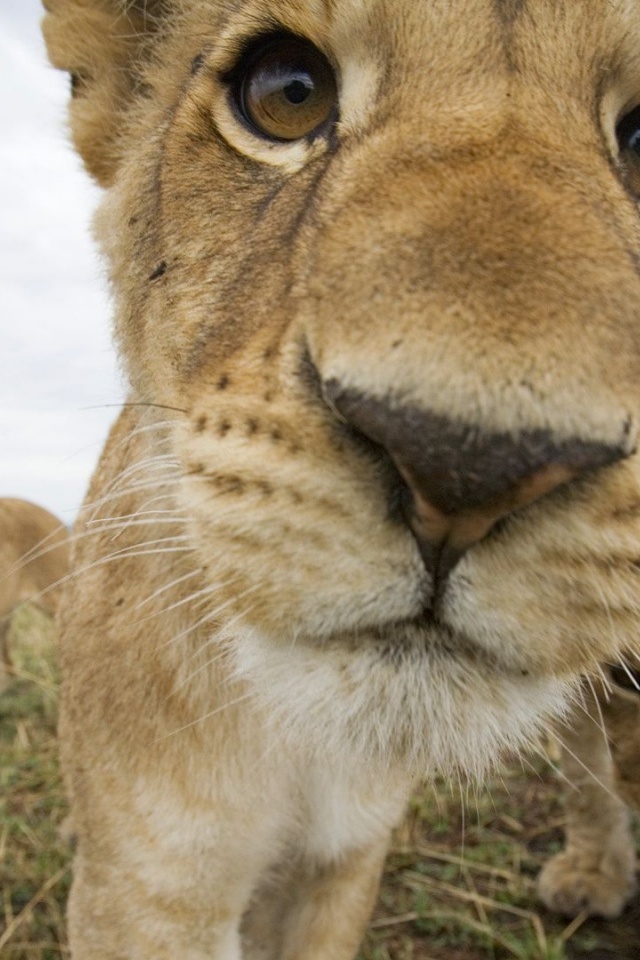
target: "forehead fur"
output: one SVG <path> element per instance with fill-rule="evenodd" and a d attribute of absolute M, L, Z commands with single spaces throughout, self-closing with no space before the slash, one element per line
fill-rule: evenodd
<path fill-rule="evenodd" d="M 201 51 L 214 49 L 223 59 L 232 60 L 244 38 L 281 27 L 314 41 L 346 74 L 359 64 L 397 86 L 408 80 L 418 94 L 426 92 L 434 110 L 461 95 L 477 99 L 504 74 L 515 88 L 520 81 L 547 89 L 555 97 L 590 98 L 613 77 L 631 89 L 640 84 L 640 6 L 632 0 L 584 0 L 559 3 L 554 0 L 345 0 L 130 0 L 46 0 L 45 34 L 53 63 L 87 82 L 109 72 L 111 105 L 126 97 L 128 72 L 140 90 L 141 78 L 172 98 L 188 73 L 189 61 Z"/>
<path fill-rule="evenodd" d="M 384 99 L 386 111 L 396 111 L 399 102 L 432 118 L 440 112 L 466 115 L 491 109 L 492 98 L 503 97 L 508 88 L 512 97 L 523 96 L 522 109 L 528 109 L 531 90 L 541 106 L 541 126 L 547 107 L 555 111 L 560 101 L 568 117 L 586 107 L 590 117 L 614 87 L 617 102 L 629 100 L 631 107 L 640 87 L 640 6 L 630 0 L 582 0 L 578 3 L 558 3 L 553 0 L 434 0 L 417 3 L 413 0 L 247 0 L 227 3 L 202 0 L 177 0 L 167 8 L 165 43 L 157 45 L 154 81 L 158 89 L 164 88 L 168 99 L 176 98 L 176 84 L 185 77 L 174 69 L 177 63 L 187 64 L 199 51 L 214 51 L 216 64 L 231 64 L 247 38 L 279 28 L 305 36 L 321 48 L 337 66 L 342 84 L 341 105 L 344 122 L 372 116 L 379 99 Z"/>

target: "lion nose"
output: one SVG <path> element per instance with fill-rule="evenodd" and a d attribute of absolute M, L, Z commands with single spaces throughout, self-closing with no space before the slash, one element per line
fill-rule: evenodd
<path fill-rule="evenodd" d="M 620 460 L 631 453 L 625 440 L 629 429 L 622 427 L 620 444 L 613 445 L 579 439 L 557 439 L 549 429 L 535 429 L 509 433 L 494 432 L 415 407 L 390 403 L 350 389 L 342 389 L 336 380 L 324 384 L 327 400 L 351 426 L 387 451 L 410 492 L 408 519 L 427 567 L 437 581 L 443 581 L 466 551 L 485 537 L 499 520 L 585 473 Z"/>

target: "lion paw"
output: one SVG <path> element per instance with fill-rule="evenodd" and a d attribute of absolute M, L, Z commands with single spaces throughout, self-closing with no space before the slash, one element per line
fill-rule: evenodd
<path fill-rule="evenodd" d="M 566 850 L 549 861 L 542 870 L 538 880 L 538 893 L 542 901 L 549 910 L 568 916 L 576 916 L 582 912 L 607 918 L 618 917 L 636 889 L 635 858 L 632 849 L 613 853 L 609 852 L 598 860 L 587 858 L 576 851 Z"/>

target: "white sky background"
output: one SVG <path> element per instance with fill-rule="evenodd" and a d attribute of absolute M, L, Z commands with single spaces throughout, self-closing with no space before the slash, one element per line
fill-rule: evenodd
<path fill-rule="evenodd" d="M 125 395 L 110 340 L 108 303 L 102 268 L 89 232 L 90 218 L 99 196 L 68 143 L 65 125 L 68 78 L 48 65 L 39 31 L 40 0 L 0 0 L 0 116 L 2 120 L 0 143 L 0 496 L 17 496 L 40 503 L 70 524 L 81 502 L 107 430 L 118 411 L 112 407 Z"/>

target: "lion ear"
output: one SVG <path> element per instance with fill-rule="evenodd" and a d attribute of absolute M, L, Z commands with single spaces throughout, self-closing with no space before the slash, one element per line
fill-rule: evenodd
<path fill-rule="evenodd" d="M 107 186 L 112 182 L 122 154 L 121 133 L 125 116 L 134 101 L 143 91 L 143 78 L 145 66 L 148 62 L 154 36 L 166 18 L 167 0 L 42 0 L 46 11 L 42 27 L 49 57 L 54 66 L 69 72 L 71 79 L 70 125 L 74 143 L 88 170 L 100 184 Z"/>

